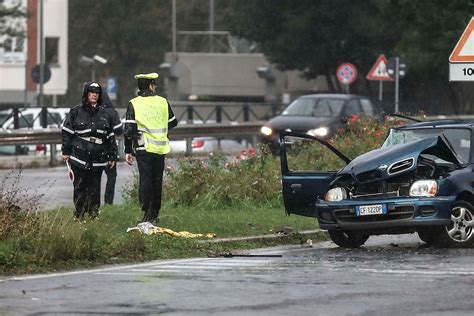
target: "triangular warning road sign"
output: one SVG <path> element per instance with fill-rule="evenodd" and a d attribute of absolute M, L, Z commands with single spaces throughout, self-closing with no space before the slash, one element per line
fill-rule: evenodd
<path fill-rule="evenodd" d="M 474 63 L 474 33 L 473 35 L 474 27 L 474 17 L 472 17 L 466 28 L 461 36 L 449 58 L 449 62 L 454 63 Z"/>
<path fill-rule="evenodd" d="M 387 69 L 388 62 L 385 56 L 383 54 L 378 57 L 378 58 L 367 75 L 366 77 L 368 81 L 369 80 L 390 81 L 393 81 L 393 78 L 388 74 Z"/>

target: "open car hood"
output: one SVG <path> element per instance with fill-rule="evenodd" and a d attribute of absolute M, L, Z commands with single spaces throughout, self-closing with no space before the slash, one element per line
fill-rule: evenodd
<path fill-rule="evenodd" d="M 416 169 L 418 157 L 422 154 L 429 154 L 438 157 L 443 160 L 459 165 L 463 164 L 456 158 L 456 155 L 450 148 L 447 141 L 443 136 L 428 138 L 412 142 L 374 150 L 359 156 L 353 160 L 344 168 L 338 174 L 348 173 L 354 176 L 360 175 L 362 173 L 374 170 L 386 171 L 391 165 L 414 157 L 414 161 L 411 167 L 399 173 L 407 172 Z M 384 172 L 385 177 L 389 176 Z"/>

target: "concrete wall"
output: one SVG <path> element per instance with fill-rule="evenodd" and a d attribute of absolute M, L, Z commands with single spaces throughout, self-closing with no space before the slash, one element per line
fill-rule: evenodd
<path fill-rule="evenodd" d="M 35 97 L 40 87 L 31 81 L 31 70 L 34 65 L 39 63 L 40 56 L 39 51 L 39 0 L 23 0 L 22 3 L 31 15 L 29 19 L 28 27 L 25 26 L 27 34 L 27 39 L 25 45 L 24 58 L 21 62 L 10 64 L 0 63 L 0 104 L 13 103 L 23 103 L 25 98 L 25 87 L 28 85 L 27 102 L 36 102 Z M 66 94 L 68 83 L 68 53 L 67 49 L 68 39 L 68 0 L 43 0 L 44 4 L 43 15 L 44 26 L 43 37 L 59 37 L 59 62 L 55 65 L 50 65 L 52 75 L 50 80 L 44 84 L 44 94 L 55 95 Z"/>

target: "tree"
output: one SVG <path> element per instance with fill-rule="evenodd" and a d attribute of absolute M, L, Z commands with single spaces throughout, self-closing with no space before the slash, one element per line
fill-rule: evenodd
<path fill-rule="evenodd" d="M 146 72 L 158 71 L 159 66 L 164 60 L 165 53 L 171 51 L 172 37 L 172 0 L 147 1 L 139 0 L 69 0 L 69 87 L 67 95 L 60 101 L 72 105 L 78 103 L 82 92 L 83 83 L 91 80 L 91 71 L 89 67 L 79 62 L 80 56 L 90 57 L 96 54 L 105 57 L 109 62 L 105 65 L 97 65 L 97 80 L 110 76 L 117 76 L 118 90 L 117 106 L 126 106 L 128 100 L 135 95 L 136 83 L 133 78 L 134 74 Z M 209 21 L 208 11 L 209 0 L 177 0 L 177 30 L 207 30 Z M 216 7 L 216 27 L 219 28 L 226 14 L 220 15 L 219 12 L 224 11 L 227 5 Z M 162 91 L 163 78 L 159 78 L 159 90 Z"/>
<path fill-rule="evenodd" d="M 408 76 L 401 82 L 405 100 L 429 100 L 440 99 L 452 105 L 444 110 L 457 112 L 466 111 L 471 97 L 461 94 L 463 84 L 448 84 L 448 57 L 467 22 L 474 13 L 474 7 L 467 1 L 420 0 L 415 1 L 405 0 L 323 0 L 319 1 L 303 0 L 298 1 L 284 0 L 240 0 L 235 5 L 236 12 L 230 23 L 232 32 L 240 36 L 257 42 L 269 60 L 283 69 L 295 69 L 303 71 L 309 79 L 325 74 L 332 91 L 340 90 L 331 79 L 339 63 L 350 61 L 357 66 L 361 74 L 367 73 L 379 54 L 384 53 L 388 56 L 399 56 L 405 58 L 410 68 Z M 360 75 L 358 89 L 370 94 L 370 84 Z"/>
<path fill-rule="evenodd" d="M 79 103 L 83 83 L 92 80 L 90 67 L 80 63 L 80 56 L 90 57 L 97 54 L 104 57 L 109 61 L 104 65 L 97 65 L 97 80 L 101 81 L 108 75 L 117 77 L 119 98 L 118 105 L 126 106 L 126 101 L 133 96 L 136 84 L 132 76 L 137 73 L 156 71 L 163 58 L 164 53 L 169 47 L 169 16 L 172 8 L 168 7 L 169 1 L 111 0 L 97 1 L 93 0 L 71 0 L 69 4 L 69 87 L 65 101 L 71 104 Z"/>
<path fill-rule="evenodd" d="M 2 48 L 6 51 L 23 51 L 23 46 L 25 35 L 25 22 L 26 14 L 25 10 L 22 6 L 21 0 L 16 3 L 14 1 L 10 3 L 6 3 L 0 2 L 0 48 Z"/>
<path fill-rule="evenodd" d="M 370 16 L 377 16 L 379 8 L 370 1 L 357 0 L 321 1 L 261 0 L 259 1 L 243 1 L 237 3 L 237 12 L 231 24 L 232 31 L 238 35 L 257 42 L 262 50 L 271 62 L 278 64 L 283 69 L 296 69 L 304 72 L 306 78 L 314 78 L 319 75 L 325 75 L 328 80 L 328 85 L 333 91 L 338 90 L 333 80 L 335 70 L 340 63 L 350 61 L 359 67 L 367 68 L 376 56 L 380 46 L 385 45 L 390 41 L 382 35 L 377 26 L 372 33 L 366 33 L 372 24 L 377 24 L 377 20 L 366 18 Z M 372 48 L 367 52 L 367 46 Z M 254 24 L 255 28 L 248 26 Z"/>

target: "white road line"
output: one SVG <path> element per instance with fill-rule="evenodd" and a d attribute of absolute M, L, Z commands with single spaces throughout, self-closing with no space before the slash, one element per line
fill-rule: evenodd
<path fill-rule="evenodd" d="M 424 275 L 439 275 L 443 276 L 444 275 L 474 275 L 474 271 L 458 270 L 432 270 L 428 271 L 418 270 L 413 270 L 405 269 L 407 270 L 399 269 L 401 270 L 387 269 L 368 269 L 360 268 L 356 270 L 359 272 L 367 272 L 381 274 L 404 274 L 417 275 L 415 274 Z"/>
<path fill-rule="evenodd" d="M 137 267 L 143 267 L 154 266 L 162 264 L 176 264 L 184 262 L 194 262 L 202 260 L 202 258 L 194 258 L 192 259 L 183 259 L 175 260 L 159 261 L 155 261 L 147 263 L 143 263 L 128 265 L 124 265 L 112 266 L 95 269 L 78 270 L 74 271 L 59 273 L 55 273 L 32 275 L 27 275 L 15 277 L 9 277 L 0 280 L 0 282 L 13 281 L 18 281 L 39 279 L 48 278 L 61 277 L 73 275 L 93 273 L 98 273 L 102 272 L 123 270 L 130 269 Z"/>
<path fill-rule="evenodd" d="M 147 263 L 128 265 L 111 266 L 102 268 L 81 270 L 60 273 L 56 273 L 32 275 L 28 275 L 1 279 L 0 283 L 8 281 L 18 281 L 60 277 L 82 274 L 127 274 L 140 273 L 161 272 L 182 272 L 185 270 L 219 270 L 245 268 L 261 266 L 269 263 L 271 261 L 267 260 L 249 258 L 248 260 L 244 259 L 214 258 L 195 258 L 191 259 L 184 259 L 161 261 L 155 261 Z"/>
<path fill-rule="evenodd" d="M 130 271 L 126 272 L 104 272 L 94 273 L 97 275 L 114 275 L 133 276 L 149 276 L 153 273 L 147 272 L 133 272 Z M 156 270 L 155 273 L 172 273 L 179 274 L 184 272 L 181 270 Z"/>
<path fill-rule="evenodd" d="M 187 274 L 192 273 L 207 273 L 210 271 L 241 270 L 251 268 L 254 270 L 273 270 L 280 269 L 269 264 L 270 260 L 263 260 L 261 259 L 257 260 L 251 259 L 247 260 L 243 259 L 231 259 L 205 258 L 207 259 L 202 259 L 191 262 L 179 262 L 175 264 L 164 264 L 166 263 L 145 267 L 137 267 L 125 269 L 120 271 L 104 272 L 98 272 L 95 274 L 139 275 L 158 273 L 183 273 Z"/>

